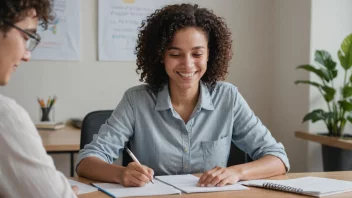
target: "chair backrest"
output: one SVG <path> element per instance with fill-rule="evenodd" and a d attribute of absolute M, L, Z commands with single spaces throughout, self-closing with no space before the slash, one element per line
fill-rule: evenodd
<path fill-rule="evenodd" d="M 97 133 L 98 133 L 99 130 L 102 124 L 104 124 L 108 118 L 109 118 L 112 113 L 112 110 L 103 110 L 99 111 L 94 111 L 90 113 L 85 116 L 82 123 L 81 134 L 80 145 L 80 149 L 84 148 L 85 145 L 90 143 L 93 139 L 93 135 Z"/>
<path fill-rule="evenodd" d="M 93 135 L 97 133 L 98 133 L 99 130 L 102 124 L 104 124 L 106 121 L 111 115 L 113 111 L 111 110 L 102 110 L 98 111 L 94 111 L 86 115 L 83 120 L 82 125 L 81 134 L 80 145 L 80 149 L 82 149 L 85 145 L 90 143 L 93 139 Z M 239 149 L 233 144 L 231 144 L 231 148 L 230 152 L 227 166 L 231 166 L 239 164 L 242 164 L 247 162 L 252 161 L 246 153 Z M 123 166 L 127 166 L 127 164 L 133 161 L 124 149 L 122 159 L 122 164 Z M 126 147 L 130 147 L 128 142 Z"/>
<path fill-rule="evenodd" d="M 111 115 L 113 111 L 111 110 L 102 110 L 98 111 L 94 111 L 87 114 L 83 120 L 82 125 L 81 134 L 80 145 L 80 149 L 82 149 L 85 145 L 90 143 L 93 139 L 93 135 L 97 133 L 98 133 L 99 130 L 102 124 L 104 124 L 106 121 Z M 132 160 L 131 158 L 125 150 L 123 150 L 122 157 L 122 164 L 123 166 L 127 166 Z M 131 148 L 130 147 L 129 143 L 127 143 L 127 147 Z"/>
<path fill-rule="evenodd" d="M 239 149 L 236 145 L 232 143 L 231 145 L 230 152 L 228 160 L 227 167 L 231 166 L 245 163 L 253 161 L 245 152 Z"/>

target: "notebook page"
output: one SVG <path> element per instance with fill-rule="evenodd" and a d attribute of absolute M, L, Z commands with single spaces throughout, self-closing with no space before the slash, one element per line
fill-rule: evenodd
<path fill-rule="evenodd" d="M 223 187 L 197 187 L 196 185 L 199 179 L 198 177 L 188 174 L 186 175 L 176 175 L 162 176 L 158 176 L 155 178 L 175 187 L 180 190 L 187 193 L 206 192 L 228 191 L 237 190 L 247 190 L 248 188 L 244 186 L 237 184 L 231 185 L 227 185 Z"/>
<path fill-rule="evenodd" d="M 345 192 L 352 191 L 352 182 L 325 178 L 315 177 L 304 177 L 302 178 L 293 179 L 285 180 L 254 180 L 250 181 L 240 182 L 241 184 L 246 185 L 246 184 L 251 186 L 255 185 L 257 186 L 261 186 L 265 183 L 271 183 L 276 184 L 283 185 L 295 188 L 300 188 L 302 189 L 304 194 L 308 194 L 318 196 L 323 196 Z"/>
<path fill-rule="evenodd" d="M 78 182 L 70 179 L 68 179 L 68 181 L 72 188 L 72 186 L 77 186 L 79 188 L 78 193 L 78 195 L 83 194 L 84 194 L 96 191 L 98 190 L 97 188 L 87 185 L 83 183 Z"/>
<path fill-rule="evenodd" d="M 93 184 L 102 188 L 117 197 L 121 197 L 140 196 L 145 196 L 160 195 L 179 194 L 182 192 L 178 190 L 157 180 L 153 180 L 154 184 L 150 183 L 149 183 L 142 187 L 125 187 L 119 184 L 107 183 L 95 183 Z"/>

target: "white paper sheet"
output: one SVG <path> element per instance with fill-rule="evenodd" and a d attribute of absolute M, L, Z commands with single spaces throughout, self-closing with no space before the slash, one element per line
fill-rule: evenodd
<path fill-rule="evenodd" d="M 78 195 L 83 194 L 94 192 L 99 190 L 98 189 L 94 187 L 78 182 L 70 179 L 68 179 L 69 183 L 72 186 L 70 187 L 75 186 L 77 186 L 79 188 Z"/>
<path fill-rule="evenodd" d="M 229 185 L 228 185 L 221 187 L 197 187 L 196 185 L 199 179 L 198 177 L 189 174 L 185 175 L 178 175 L 162 176 L 158 176 L 155 178 L 175 187 L 180 190 L 187 193 L 208 192 L 226 191 L 241 190 L 246 190 L 250 188 L 248 188 L 239 184 Z"/>
<path fill-rule="evenodd" d="M 157 180 L 153 180 L 154 184 L 150 183 L 142 187 L 123 187 L 123 186 L 119 184 L 105 183 L 95 183 L 93 184 L 107 191 L 111 194 L 117 197 L 121 197 L 140 196 L 147 196 L 160 195 L 179 194 L 182 192 L 178 190 Z"/>

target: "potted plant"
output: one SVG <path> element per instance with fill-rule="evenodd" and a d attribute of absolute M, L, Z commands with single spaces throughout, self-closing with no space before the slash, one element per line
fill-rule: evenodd
<path fill-rule="evenodd" d="M 325 109 L 315 109 L 304 116 L 303 122 L 310 121 L 314 122 L 323 121 L 327 128 L 328 133 L 320 134 L 321 135 L 343 138 L 350 137 L 343 133 L 347 122 L 352 122 L 352 52 L 352 34 L 349 34 L 343 41 L 337 53 L 340 65 L 343 69 L 344 73 L 344 77 L 343 84 L 339 85 L 333 83 L 338 75 L 338 71 L 336 67 L 336 63 L 332 58 L 329 52 L 322 50 L 317 50 L 315 53 L 316 66 L 308 64 L 298 66 L 297 69 L 302 69 L 313 73 L 319 77 L 320 82 L 315 82 L 308 80 L 299 80 L 295 81 L 295 84 L 307 84 L 317 88 L 325 100 L 327 105 Z M 323 161 L 324 171 L 352 170 L 352 151 L 328 146 L 326 145 L 322 145 Z"/>

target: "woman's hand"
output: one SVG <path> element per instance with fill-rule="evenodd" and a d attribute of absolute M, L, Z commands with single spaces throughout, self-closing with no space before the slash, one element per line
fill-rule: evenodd
<path fill-rule="evenodd" d="M 122 181 L 120 182 L 123 186 L 128 187 L 139 187 L 143 186 L 148 183 L 153 179 L 154 171 L 150 168 L 146 166 L 142 165 L 139 164 L 135 162 L 130 162 L 123 172 L 120 179 Z"/>
<path fill-rule="evenodd" d="M 235 166 L 226 168 L 220 167 L 216 167 L 204 173 L 203 174 L 200 178 L 198 182 L 197 186 L 204 187 L 213 187 L 215 186 L 220 187 L 229 184 L 234 184 L 238 182 L 241 178 L 241 174 L 240 172 Z"/>
<path fill-rule="evenodd" d="M 76 195 L 78 195 L 79 190 L 78 186 L 74 185 L 76 186 L 73 186 L 71 187 L 73 191 L 75 194 Z"/>

